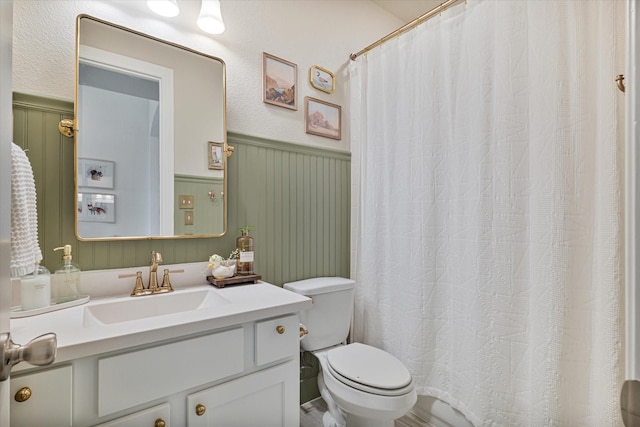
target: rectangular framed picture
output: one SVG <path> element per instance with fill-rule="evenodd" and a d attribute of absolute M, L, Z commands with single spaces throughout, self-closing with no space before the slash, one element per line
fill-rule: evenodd
<path fill-rule="evenodd" d="M 78 158 L 78 186 L 107 189 L 113 189 L 114 187 L 115 162 L 111 161 L 83 158 Z"/>
<path fill-rule="evenodd" d="M 208 169 L 213 170 L 224 170 L 224 143 L 214 142 L 208 142 Z"/>
<path fill-rule="evenodd" d="M 293 63 L 263 52 L 263 102 L 282 107 L 297 110 L 296 92 L 297 78 L 297 65 Z"/>
<path fill-rule="evenodd" d="M 77 202 L 78 208 L 78 221 L 95 222 L 100 222 L 111 223 L 115 222 L 115 195 L 111 194 L 79 193 Z"/>
<path fill-rule="evenodd" d="M 330 71 L 320 66 L 315 65 L 310 68 L 309 75 L 310 82 L 313 87 L 319 90 L 323 91 L 327 93 L 332 93 L 335 88 L 335 78 L 334 74 Z"/>
<path fill-rule="evenodd" d="M 341 139 L 341 106 L 333 104 L 317 99 L 309 97 L 305 97 L 305 127 L 306 133 L 339 140 Z"/>

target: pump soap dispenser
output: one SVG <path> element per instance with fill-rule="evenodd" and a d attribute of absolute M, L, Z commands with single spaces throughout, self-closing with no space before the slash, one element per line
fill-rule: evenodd
<path fill-rule="evenodd" d="M 62 262 L 56 270 L 54 274 L 51 278 L 52 298 L 55 303 L 59 304 L 76 300 L 79 298 L 80 270 L 76 264 L 72 262 L 72 246 L 67 244 L 62 247 L 55 248 L 54 251 L 63 250 Z"/>

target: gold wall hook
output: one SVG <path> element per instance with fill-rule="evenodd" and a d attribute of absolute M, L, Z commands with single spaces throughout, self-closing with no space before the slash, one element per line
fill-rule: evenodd
<path fill-rule="evenodd" d="M 619 74 L 616 78 L 615 80 L 617 83 L 618 88 L 621 92 L 625 93 L 626 88 L 625 87 L 624 82 L 623 82 L 625 77 L 624 76 L 623 74 Z"/>
<path fill-rule="evenodd" d="M 235 149 L 233 146 L 226 145 L 225 151 L 226 157 L 230 157 L 233 153 Z"/>
<path fill-rule="evenodd" d="M 74 120 L 70 119 L 62 119 L 58 124 L 58 128 L 60 133 L 65 136 L 68 137 L 72 137 L 74 134 Z"/>

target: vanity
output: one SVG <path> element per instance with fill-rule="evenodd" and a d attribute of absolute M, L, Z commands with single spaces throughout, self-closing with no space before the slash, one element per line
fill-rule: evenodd
<path fill-rule="evenodd" d="M 184 272 L 171 277 L 175 292 L 131 298 L 133 279 L 118 279 L 131 273 L 136 269 L 122 269 L 83 272 L 81 288 L 92 297 L 87 304 L 39 315 L 12 320 L 11 334 L 18 343 L 48 332 L 57 333 L 57 355 L 54 363 L 46 367 L 35 367 L 23 362 L 16 365 L 11 376 L 11 426 L 57 426 L 239 426 L 299 426 L 299 342 L 300 332 L 297 313 L 313 304 L 310 299 L 264 282 L 244 284 L 219 289 L 209 285 L 201 274 L 203 262 L 170 266 Z"/>

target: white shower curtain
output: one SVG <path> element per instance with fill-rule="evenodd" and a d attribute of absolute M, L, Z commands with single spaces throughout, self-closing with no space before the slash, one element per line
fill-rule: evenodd
<path fill-rule="evenodd" d="M 353 338 L 391 351 L 408 366 L 420 394 L 436 396 L 462 411 L 476 426 L 621 426 L 618 398 L 623 375 L 623 174 L 622 93 L 616 89 L 614 78 L 624 70 L 624 1 L 466 1 L 350 63 L 352 158 L 352 274 L 357 283 Z"/>

